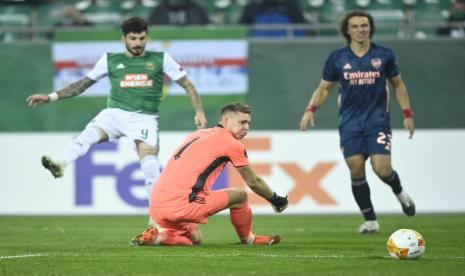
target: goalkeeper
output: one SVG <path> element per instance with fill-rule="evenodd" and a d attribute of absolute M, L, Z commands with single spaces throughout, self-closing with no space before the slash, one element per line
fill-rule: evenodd
<path fill-rule="evenodd" d="M 236 168 L 252 191 L 269 201 L 276 212 L 281 212 L 287 208 L 288 202 L 287 197 L 282 197 L 273 192 L 263 179 L 254 172 L 250 166 L 245 147 L 241 140 L 246 136 L 250 126 L 251 116 L 251 110 L 249 106 L 239 103 L 232 103 L 223 107 L 220 113 L 220 122 L 216 127 L 198 130 L 189 135 L 175 151 L 152 189 L 151 194 L 149 212 L 160 228 L 150 227 L 132 241 L 134 246 L 149 245 L 186 245 L 201 244 L 203 237 L 198 227 L 199 223 L 206 224 L 209 217 L 224 209 L 230 209 L 230 219 L 242 244 L 269 245 L 280 243 L 280 236 L 263 236 L 255 235 L 252 231 L 252 212 L 247 200 L 247 191 L 230 188 L 218 190 L 211 190 L 212 186 L 229 161 Z"/>

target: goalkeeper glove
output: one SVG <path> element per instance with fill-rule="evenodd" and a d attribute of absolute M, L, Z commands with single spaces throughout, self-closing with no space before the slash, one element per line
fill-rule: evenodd
<path fill-rule="evenodd" d="M 269 199 L 268 200 L 272 205 L 273 208 L 275 212 L 279 213 L 283 211 L 287 208 L 288 204 L 288 201 L 287 196 L 285 197 L 278 196 L 275 192 L 272 197 Z"/>

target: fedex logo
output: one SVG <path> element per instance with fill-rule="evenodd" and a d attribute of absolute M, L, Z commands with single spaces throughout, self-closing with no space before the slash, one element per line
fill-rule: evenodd
<path fill-rule="evenodd" d="M 138 161 L 128 164 L 123 168 L 118 170 L 114 163 L 102 164 L 97 164 L 93 162 L 92 156 L 97 153 L 102 152 L 115 152 L 117 155 L 117 144 L 111 143 L 95 144 L 91 147 L 87 154 L 76 160 L 75 167 L 75 204 L 78 206 L 90 206 L 94 204 L 93 188 L 96 177 L 109 176 L 115 178 L 116 191 L 121 200 L 127 204 L 136 207 L 148 207 L 148 201 L 145 196 L 142 198 L 134 193 L 134 188 L 145 189 L 144 179 L 132 177 L 136 171 L 141 169 Z M 227 180 L 225 170 L 217 180 L 213 188 L 218 189 L 227 187 Z"/>
<path fill-rule="evenodd" d="M 336 200 L 330 196 L 330 194 L 321 187 L 321 181 L 335 166 L 337 162 L 323 162 L 317 163 L 314 167 L 307 171 L 303 170 L 297 162 L 282 162 L 270 163 L 253 163 L 251 165 L 256 172 L 262 176 L 267 176 L 272 174 L 272 169 L 278 167 L 286 173 L 293 181 L 293 186 L 291 190 L 287 192 L 290 204 L 296 204 L 305 197 L 307 196 L 320 205 L 324 205 L 329 206 L 337 204 Z M 246 138 L 244 142 L 248 151 L 271 151 L 271 138 Z M 235 169 L 229 170 L 228 181 L 231 187 L 245 188 L 245 183 Z M 269 203 L 259 196 L 250 191 L 248 198 L 250 204 L 259 205 L 268 205 Z"/>
<path fill-rule="evenodd" d="M 98 164 L 93 161 L 92 156 L 97 153 L 102 152 L 114 152 L 117 154 L 117 144 L 109 143 L 94 145 L 87 154 L 76 161 L 75 180 L 75 204 L 78 206 L 90 206 L 94 204 L 93 189 L 93 185 L 100 185 L 95 183 L 95 177 L 108 176 L 115 178 L 116 193 L 122 201 L 131 206 L 144 208 L 148 206 L 148 202 L 144 192 L 143 197 L 134 193 L 134 189 L 142 189 L 145 191 L 143 178 L 134 177 L 136 171 L 140 170 L 140 165 L 138 161 L 127 164 L 122 168 L 117 168 L 114 163 L 102 164 Z M 252 163 L 251 165 L 257 173 L 264 177 L 273 175 L 275 170 L 280 170 L 285 173 L 288 178 L 292 180 L 292 187 L 288 192 L 290 204 L 297 204 L 305 197 L 309 198 L 320 205 L 330 206 L 337 205 L 336 201 L 321 185 L 321 181 L 327 174 L 333 170 L 337 163 L 335 162 L 320 162 L 308 170 L 304 170 L 297 162 L 276 162 L 272 162 Z M 219 189 L 229 187 L 235 187 L 243 189 L 247 186 L 234 168 L 227 166 L 214 185 L 213 189 Z M 258 151 L 271 151 L 271 138 L 247 138 L 243 140 L 249 152 Z M 266 201 L 251 191 L 249 194 L 249 202 L 254 205 L 268 205 Z"/>
<path fill-rule="evenodd" d="M 117 151 L 117 145 L 112 143 L 105 143 L 92 146 L 87 154 L 76 160 L 76 166 L 75 175 L 76 183 L 75 202 L 77 206 L 93 205 L 93 195 L 92 188 L 94 178 L 98 176 L 114 176 L 116 183 L 116 191 L 120 198 L 129 205 L 144 207 L 148 206 L 148 202 L 147 199 L 141 199 L 136 197 L 131 191 L 132 187 L 144 186 L 144 179 L 132 179 L 133 171 L 141 169 L 138 162 L 131 163 L 119 171 L 116 170 L 115 164 L 96 164 L 91 160 L 94 153 L 101 151 Z"/>

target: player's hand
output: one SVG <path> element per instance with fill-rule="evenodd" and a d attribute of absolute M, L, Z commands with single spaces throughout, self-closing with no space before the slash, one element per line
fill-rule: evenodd
<path fill-rule="evenodd" d="M 196 126 L 200 129 L 201 128 L 206 128 L 207 126 L 207 120 L 204 113 L 202 112 L 197 112 L 194 118 Z"/>
<path fill-rule="evenodd" d="M 36 94 L 29 96 L 26 100 L 27 104 L 28 102 L 28 107 L 33 108 L 43 104 L 48 103 L 50 102 L 50 98 L 48 95 L 44 94 Z"/>
<path fill-rule="evenodd" d="M 410 140 L 413 136 L 415 128 L 413 120 L 413 118 L 411 117 L 407 118 L 404 118 L 404 126 L 406 130 L 408 130 L 409 134 L 409 138 Z"/>
<path fill-rule="evenodd" d="M 300 122 L 300 129 L 303 131 L 307 130 L 308 124 L 310 123 L 312 127 L 315 127 L 314 118 L 314 113 L 311 111 L 306 111 L 303 115 Z"/>
<path fill-rule="evenodd" d="M 286 195 L 286 197 L 278 196 L 275 192 L 272 197 L 269 199 L 268 200 L 272 205 L 273 208 L 276 213 L 279 213 L 283 211 L 287 208 L 288 204 L 288 200 Z"/>

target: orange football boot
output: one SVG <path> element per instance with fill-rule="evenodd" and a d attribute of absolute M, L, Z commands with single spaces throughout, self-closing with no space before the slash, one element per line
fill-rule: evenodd
<path fill-rule="evenodd" d="M 156 227 L 148 227 L 143 233 L 139 235 L 131 241 L 131 245 L 136 246 L 144 246 L 155 245 L 156 238 L 158 237 L 159 233 Z"/>

